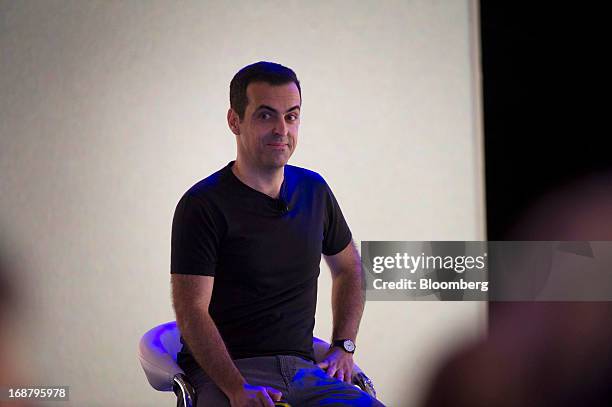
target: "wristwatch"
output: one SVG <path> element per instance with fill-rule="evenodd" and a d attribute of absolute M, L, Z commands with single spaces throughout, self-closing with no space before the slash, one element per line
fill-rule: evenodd
<path fill-rule="evenodd" d="M 354 353 L 356 347 L 354 343 L 351 339 L 340 339 L 336 340 L 333 340 L 331 346 L 334 347 L 338 347 L 342 348 L 345 352 L 350 353 Z"/>

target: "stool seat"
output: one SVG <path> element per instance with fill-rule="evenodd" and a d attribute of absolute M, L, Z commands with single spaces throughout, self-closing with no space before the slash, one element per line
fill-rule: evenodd
<path fill-rule="evenodd" d="M 184 372 L 177 364 L 177 354 L 183 348 L 180 340 L 181 334 L 175 321 L 171 321 L 152 328 L 143 335 L 138 346 L 138 356 L 148 381 L 153 388 L 159 391 L 173 391 L 177 396 L 177 407 L 192 407 L 196 405 L 197 395 Z M 372 382 L 355 363 L 353 370 L 353 383 L 372 396 L 376 398 L 376 393 Z M 321 361 L 329 348 L 329 343 L 316 337 L 313 340 L 313 349 L 317 363 Z"/>

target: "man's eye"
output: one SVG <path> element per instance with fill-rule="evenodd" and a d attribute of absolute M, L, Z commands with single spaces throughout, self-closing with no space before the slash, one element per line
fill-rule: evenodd
<path fill-rule="evenodd" d="M 292 115 L 288 115 L 287 117 L 289 121 L 294 121 L 298 119 L 298 116 L 294 114 L 290 114 Z"/>
<path fill-rule="evenodd" d="M 260 119 L 266 120 L 270 118 L 272 116 L 268 113 L 261 113 L 259 116 Z"/>

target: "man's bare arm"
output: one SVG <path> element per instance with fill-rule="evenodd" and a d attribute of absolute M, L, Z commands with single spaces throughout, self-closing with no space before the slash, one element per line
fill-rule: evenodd
<path fill-rule="evenodd" d="M 347 247 L 337 254 L 332 256 L 325 256 L 326 261 L 330 268 L 332 275 L 332 289 L 333 339 L 350 339 L 355 341 L 364 307 L 363 278 L 360 257 L 352 240 Z M 329 375 L 351 383 L 353 363 L 352 355 L 339 348 L 332 348 L 327 354 L 324 361 L 318 364 L 322 368 L 326 369 Z"/>
<path fill-rule="evenodd" d="M 173 304 L 179 328 L 193 356 L 211 379 L 227 396 L 232 406 L 253 405 L 273 405 L 272 398 L 280 400 L 280 391 L 277 396 L 272 388 L 249 386 L 232 360 L 217 328 L 208 311 L 213 288 L 214 278 L 209 276 L 203 276 L 172 274 L 171 279 Z"/>
<path fill-rule="evenodd" d="M 352 240 L 347 247 L 337 254 L 332 256 L 324 256 L 332 274 L 332 300 L 333 322 L 333 333 L 332 335 L 334 339 L 350 339 L 355 341 L 364 307 L 363 276 L 360 258 L 354 243 Z"/>

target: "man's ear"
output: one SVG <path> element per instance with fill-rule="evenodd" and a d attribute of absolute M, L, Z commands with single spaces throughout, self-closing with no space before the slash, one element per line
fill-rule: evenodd
<path fill-rule="evenodd" d="M 230 130 L 236 135 L 240 135 L 240 130 L 239 125 L 240 119 L 237 113 L 231 108 L 230 108 L 227 113 L 227 119 Z"/>

